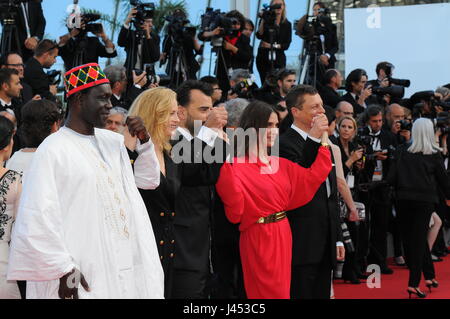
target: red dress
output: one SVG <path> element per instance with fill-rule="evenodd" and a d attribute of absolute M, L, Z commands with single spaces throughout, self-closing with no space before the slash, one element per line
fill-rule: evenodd
<path fill-rule="evenodd" d="M 260 163 L 242 163 L 242 159 L 234 159 L 234 164 L 226 163 L 222 166 L 216 188 L 224 204 L 227 218 L 233 223 L 240 223 L 240 251 L 246 292 L 249 299 L 290 299 L 290 294 L 292 243 L 291 229 L 287 218 L 277 222 L 266 224 L 257 224 L 258 219 L 278 212 L 291 210 L 306 204 L 312 199 L 320 186 L 326 179 L 331 169 L 330 151 L 324 147 L 320 147 L 316 160 L 311 167 L 307 169 L 286 159 L 275 157 L 270 157 L 271 167 L 275 171 L 267 175 L 267 167 Z M 266 169 L 266 173 L 260 173 L 262 169 Z"/>

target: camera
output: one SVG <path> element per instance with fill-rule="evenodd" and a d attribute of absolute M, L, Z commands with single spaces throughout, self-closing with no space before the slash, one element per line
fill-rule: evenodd
<path fill-rule="evenodd" d="M 262 10 L 258 15 L 264 22 L 266 24 L 270 27 L 274 26 L 276 22 L 276 11 L 274 10 L 281 9 L 282 5 L 281 4 L 277 4 L 271 5 L 264 4 Z"/>
<path fill-rule="evenodd" d="M 130 0 L 130 4 L 131 6 L 136 8 L 137 12 L 134 19 L 133 20 L 134 26 L 135 24 L 136 29 L 140 29 L 142 24 L 144 23 L 146 19 L 152 19 L 154 16 L 155 8 L 155 4 L 150 2 L 151 3 L 144 3 L 139 0 Z"/>
<path fill-rule="evenodd" d="M 231 88 L 230 94 L 237 94 L 239 98 L 250 99 L 253 97 L 253 90 L 257 88 L 256 84 L 249 78 L 250 79 L 245 79 L 236 84 L 235 86 Z"/>
<path fill-rule="evenodd" d="M 103 30 L 102 24 L 98 23 L 90 23 L 98 20 L 102 17 L 100 15 L 96 14 L 86 13 L 88 14 L 83 14 L 81 17 L 86 26 L 85 27 L 85 31 L 87 32 L 91 32 L 95 34 L 97 33 L 101 33 Z"/>
<path fill-rule="evenodd" d="M 405 90 L 404 86 L 396 85 L 392 85 L 394 86 L 382 87 L 373 87 L 372 89 L 372 93 L 380 96 L 389 95 L 393 98 L 397 98 L 399 99 L 403 98 Z"/>
<path fill-rule="evenodd" d="M 172 36 L 174 43 L 182 44 L 183 39 L 186 37 L 192 38 L 195 37 L 196 31 L 196 27 L 190 24 L 190 20 L 186 19 L 184 15 L 180 14 L 173 14 L 175 15 L 165 17 L 165 19 L 168 23 L 167 30 L 168 35 Z"/>
<path fill-rule="evenodd" d="M 395 67 L 390 63 L 388 63 L 385 70 L 386 74 L 387 78 L 388 76 L 389 85 L 396 85 L 406 87 L 408 88 L 411 85 L 410 80 L 404 79 L 398 79 L 392 78 L 392 72 Z"/>
<path fill-rule="evenodd" d="M 148 79 L 147 86 L 153 84 L 158 84 L 160 79 L 158 75 L 156 75 L 155 69 L 155 65 L 153 64 L 144 64 L 143 69 L 144 67 L 144 70 L 134 69 L 135 73 L 137 76 L 141 75 L 145 70 L 147 78 Z"/>
<path fill-rule="evenodd" d="M 412 122 L 408 120 L 400 120 L 396 122 L 400 124 L 400 130 L 403 131 L 407 130 L 410 131 L 412 130 Z"/>
<path fill-rule="evenodd" d="M 240 23 L 238 19 L 229 17 L 226 17 L 226 13 L 223 12 L 219 9 L 215 10 L 209 6 L 201 17 L 201 32 L 207 32 L 212 31 L 219 27 L 223 29 L 223 32 L 219 36 L 213 37 L 211 43 L 213 47 L 218 47 L 222 46 L 223 36 L 237 36 L 239 30 L 235 30 L 233 27 Z"/>
<path fill-rule="evenodd" d="M 59 82 L 60 84 L 61 76 L 61 71 L 57 70 L 51 70 L 46 72 L 48 73 L 46 74 L 50 85 L 57 85 Z"/>
<path fill-rule="evenodd" d="M 351 253 L 355 251 L 354 245 L 352 241 L 351 236 L 346 223 L 345 222 L 341 222 L 342 235 L 344 244 L 345 244 L 346 252 Z"/>

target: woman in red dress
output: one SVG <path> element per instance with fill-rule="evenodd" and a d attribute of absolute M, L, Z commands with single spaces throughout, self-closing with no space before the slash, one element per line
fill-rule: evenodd
<path fill-rule="evenodd" d="M 247 297 L 253 299 L 290 299 L 290 286 L 292 243 L 291 230 L 285 212 L 306 204 L 312 199 L 319 187 L 326 179 L 331 169 L 330 153 L 327 147 L 320 147 L 316 160 L 310 168 L 306 169 L 288 160 L 268 155 L 268 149 L 272 147 L 278 133 L 278 118 L 273 108 L 264 102 L 255 101 L 249 104 L 241 117 L 240 126 L 243 130 L 252 129 L 258 130 L 258 136 L 253 143 L 251 138 L 247 138 L 243 144 L 243 151 L 238 153 L 231 163 L 226 163 L 222 166 L 219 179 L 216 185 L 217 190 L 224 204 L 227 218 L 233 223 L 240 223 L 240 251 Z"/>

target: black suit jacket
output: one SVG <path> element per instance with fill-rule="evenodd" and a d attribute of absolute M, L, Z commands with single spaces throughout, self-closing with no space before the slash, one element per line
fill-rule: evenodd
<path fill-rule="evenodd" d="M 322 184 L 313 199 L 306 205 L 287 213 L 291 225 L 293 244 L 292 265 L 295 266 L 307 265 L 320 263 L 328 252 L 333 265 L 336 263 L 336 242 L 342 241 L 342 233 L 338 214 L 337 197 L 337 185 L 335 168 L 334 167 L 328 177 L 331 189 L 331 197 L 327 197 L 326 181 Z M 295 162 L 304 167 L 310 167 L 316 158 L 320 144 L 313 141 L 309 138 L 305 141 L 298 132 L 290 127 L 280 138 L 280 156 Z"/>
<path fill-rule="evenodd" d="M 39 94 L 43 98 L 51 100 L 56 99 L 50 91 L 50 82 L 41 64 L 34 58 L 29 59 L 25 65 L 24 76 L 24 81 L 31 86 L 32 90 L 34 95 Z"/>
<path fill-rule="evenodd" d="M 341 99 L 338 94 L 334 89 L 327 85 L 324 86 L 319 89 L 319 93 L 322 99 L 324 104 L 329 106 L 333 108 L 336 108 L 337 104 L 341 101 Z"/>
<path fill-rule="evenodd" d="M 28 10 L 28 14 L 27 19 L 30 30 L 30 37 L 37 37 L 39 41 L 43 39 L 45 30 L 46 22 L 43 12 L 41 4 L 41 0 L 37 0 L 27 2 Z M 24 43 L 28 36 L 27 35 L 25 20 L 22 8 L 20 7 L 17 21 L 18 33 L 20 47 L 22 54 L 23 60 L 26 62 L 33 55 L 33 51 L 29 50 L 25 47 Z M 12 51 L 16 51 L 15 45 L 12 49 Z"/>
<path fill-rule="evenodd" d="M 65 69 L 69 70 L 78 65 L 74 65 L 74 60 L 77 54 L 77 47 L 79 51 L 79 49 L 83 46 L 87 47 L 83 53 L 82 62 L 78 64 L 80 65 L 90 63 L 98 63 L 99 57 L 112 58 L 117 56 L 117 52 L 115 49 L 113 53 L 108 53 L 104 44 L 103 45 L 97 37 L 87 37 L 82 40 L 71 38 L 65 46 L 59 48 L 59 54 L 64 61 Z"/>
<path fill-rule="evenodd" d="M 353 97 L 350 92 L 347 92 L 346 94 L 342 96 L 342 101 L 346 101 L 352 104 L 354 110 L 355 116 L 365 111 L 365 108 L 362 106 L 358 104 L 358 103 Z"/>
<path fill-rule="evenodd" d="M 141 64 L 139 69 L 143 70 L 143 65 L 157 62 L 160 58 L 160 39 L 157 34 L 152 32 L 151 37 L 153 39 L 142 39 L 142 55 Z M 137 55 L 137 49 L 138 45 L 136 41 L 135 46 L 136 46 L 133 57 L 131 54 L 133 47 L 133 39 L 136 39 L 136 31 L 122 27 L 119 34 L 118 40 L 118 44 L 120 47 L 124 47 L 127 54 L 125 65 L 126 67 L 132 62 L 131 69 L 134 69 L 136 61 Z"/>
<path fill-rule="evenodd" d="M 118 106 L 123 108 L 127 110 L 129 110 L 134 100 L 145 90 L 137 88 L 137 87 L 133 85 L 128 88 L 127 93 L 128 94 L 123 94 L 120 99 L 121 100 L 117 99 L 115 95 L 112 95 L 110 99 L 112 106 L 114 107 Z"/>

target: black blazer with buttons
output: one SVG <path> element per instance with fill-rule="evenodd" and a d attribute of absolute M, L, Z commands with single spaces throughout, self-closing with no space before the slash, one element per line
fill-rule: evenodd
<path fill-rule="evenodd" d="M 335 168 L 334 166 L 328 177 L 331 189 L 331 197 L 327 197 L 326 181 L 322 184 L 313 199 L 306 205 L 294 210 L 288 212 L 288 216 L 291 227 L 293 243 L 292 266 L 298 266 L 317 264 L 321 262 L 327 250 L 333 265 L 336 263 L 336 242 L 342 241 L 342 233 L 340 225 L 337 202 L 337 184 Z M 309 139 L 305 141 L 301 135 L 290 127 L 280 138 L 280 156 L 288 159 L 306 168 L 310 167 L 316 158 L 320 144 Z"/>

